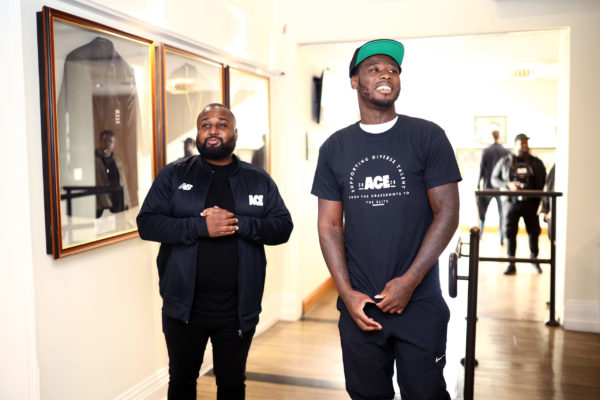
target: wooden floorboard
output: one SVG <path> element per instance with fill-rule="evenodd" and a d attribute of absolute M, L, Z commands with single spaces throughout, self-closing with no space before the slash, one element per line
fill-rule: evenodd
<path fill-rule="evenodd" d="M 543 323 L 550 317 L 546 303 L 549 298 L 549 266 L 542 266 L 544 272 L 540 275 L 529 264 L 517 264 L 517 275 L 505 277 L 502 273 L 506 265 L 499 263 L 481 263 L 479 273 L 478 313 L 476 355 L 479 365 L 475 370 L 475 399 L 513 400 L 517 399 L 576 400 L 600 399 L 600 334 L 566 331 L 561 327 L 551 328 Z M 343 370 L 337 325 L 338 312 L 335 307 L 336 293 L 332 289 L 299 322 L 279 322 L 254 340 L 247 364 L 247 400 L 269 400 L 348 399 L 344 386 Z M 464 357 L 466 302 L 466 282 L 460 281 L 458 287 L 458 295 L 456 299 L 446 298 L 452 313 L 448 335 L 447 363 L 445 376 L 453 399 L 462 399 L 464 371 L 459 360 Z M 505 249 L 497 245 L 497 235 L 486 233 L 481 243 L 480 256 L 504 256 Z M 214 399 L 216 394 L 215 378 L 209 374 L 198 380 L 198 399 Z M 447 293 L 447 253 L 440 260 L 441 280 L 444 292 Z M 523 234 L 519 239 L 517 256 L 528 257 L 527 237 Z M 540 236 L 540 257 L 549 257 L 547 237 Z M 459 261 L 459 275 L 466 275 L 466 261 Z"/>

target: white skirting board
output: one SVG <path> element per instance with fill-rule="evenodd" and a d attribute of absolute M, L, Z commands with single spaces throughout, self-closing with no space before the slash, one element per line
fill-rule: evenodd
<path fill-rule="evenodd" d="M 593 332 L 600 333 L 600 301 L 571 300 L 565 300 L 564 317 L 564 321 L 563 325 L 566 330 Z"/>
<path fill-rule="evenodd" d="M 128 390 L 115 397 L 113 400 L 165 400 L 167 397 L 168 382 L 169 378 L 168 370 L 168 366 L 164 366 Z"/>

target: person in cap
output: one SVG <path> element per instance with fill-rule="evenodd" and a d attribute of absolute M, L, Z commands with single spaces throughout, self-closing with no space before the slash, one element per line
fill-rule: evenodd
<path fill-rule="evenodd" d="M 529 137 L 522 133 L 517 135 L 514 140 L 514 148 L 515 154 L 510 153 L 499 160 L 492 171 L 491 181 L 494 187 L 501 190 L 515 191 L 524 190 L 543 190 L 547 172 L 542 161 L 531 154 L 528 144 Z M 510 196 L 503 196 L 503 202 L 504 224 L 503 229 L 507 247 L 507 256 L 515 257 L 517 245 L 516 241 L 519 219 L 523 218 L 529 238 L 530 258 L 537 258 L 539 251 L 538 240 L 541 229 L 537 212 L 541 199 L 536 197 Z M 516 266 L 514 262 L 510 262 L 503 274 L 511 275 L 516 273 Z M 542 269 L 538 263 L 532 263 L 538 273 L 542 273 Z"/>
<path fill-rule="evenodd" d="M 493 139 L 493 143 L 482 151 L 480 162 L 480 170 L 477 182 L 477 189 L 489 190 L 494 188 L 491 182 L 491 177 L 492 171 L 498 160 L 510 152 L 500 144 L 500 132 L 494 129 L 491 134 Z M 480 229 L 480 235 L 483 235 L 486 212 L 492 199 L 492 196 L 478 196 L 476 199 L 480 221 L 479 225 Z M 504 245 L 503 228 L 502 230 L 503 222 L 502 203 L 499 196 L 494 196 L 497 205 L 499 218 L 499 227 L 500 245 Z"/>
<path fill-rule="evenodd" d="M 357 94 L 361 120 L 334 133 L 321 146 L 311 193 L 318 197 L 318 231 L 322 253 L 338 291 L 339 327 L 347 391 L 352 399 L 390 399 L 394 398 L 393 377 L 395 364 L 402 399 L 450 399 L 443 376 L 449 310 L 441 294 L 438 259 L 458 226 L 459 200 L 457 183 L 461 177 L 452 147 L 443 130 L 432 122 L 395 113 L 395 102 L 400 92 L 400 76 L 405 47 L 395 40 L 381 39 L 368 42 L 356 49 L 349 66 L 350 84 Z"/>

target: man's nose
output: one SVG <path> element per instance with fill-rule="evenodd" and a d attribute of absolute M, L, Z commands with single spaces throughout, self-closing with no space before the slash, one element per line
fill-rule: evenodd
<path fill-rule="evenodd" d="M 391 79 L 391 73 L 386 69 L 385 69 L 380 72 L 380 79 Z"/>

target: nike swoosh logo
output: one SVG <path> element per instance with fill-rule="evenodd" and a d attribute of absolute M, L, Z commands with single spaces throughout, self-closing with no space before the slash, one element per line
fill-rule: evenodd
<path fill-rule="evenodd" d="M 445 355 L 441 355 L 443 356 L 436 357 L 435 362 L 438 363 L 439 361 L 445 357 Z"/>

